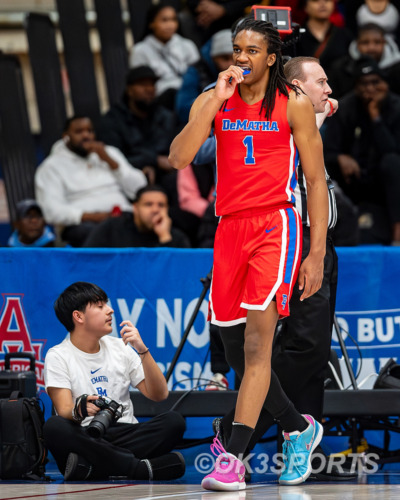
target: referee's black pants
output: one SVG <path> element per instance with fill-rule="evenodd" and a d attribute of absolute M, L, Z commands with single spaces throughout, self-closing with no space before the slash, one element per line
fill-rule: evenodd
<path fill-rule="evenodd" d="M 308 413 L 321 422 L 323 407 L 324 384 L 330 353 L 332 332 L 335 310 L 337 282 L 337 255 L 331 238 L 327 237 L 326 252 L 324 263 L 324 277 L 321 288 L 309 298 L 301 302 L 300 298 L 301 294 L 296 283 L 290 303 L 290 316 L 282 321 L 282 325 L 276 339 L 273 352 L 272 365 L 287 395 L 300 413 Z M 304 228 L 302 260 L 309 254 L 310 239 L 309 228 Z"/>
<path fill-rule="evenodd" d="M 319 291 L 304 301 L 300 301 L 301 292 L 296 282 L 290 303 L 290 316 L 284 319 L 277 331 L 272 354 L 272 371 L 270 388 L 259 418 L 255 431 L 249 444 L 249 449 L 253 448 L 256 443 L 275 422 L 275 418 L 284 411 L 291 401 L 300 413 L 310 414 L 320 422 L 322 417 L 325 373 L 329 360 L 333 322 L 335 311 L 337 280 L 337 256 L 332 240 L 329 235 L 327 240 L 323 282 Z M 244 354 L 243 350 L 244 334 L 244 324 L 233 327 L 220 328 L 228 362 L 241 379 L 244 372 Z M 302 261 L 307 257 L 310 247 L 310 229 L 305 227 L 303 231 L 303 240 Z M 229 436 L 234 415 L 234 409 L 223 417 L 223 426 L 225 435 Z"/>
<path fill-rule="evenodd" d="M 69 453 L 73 452 L 86 459 L 94 467 L 90 479 L 105 479 L 111 476 L 123 476 L 134 479 L 136 468 L 142 458 L 153 458 L 171 452 L 181 440 L 186 426 L 184 418 L 178 412 L 170 411 L 157 416 L 145 422 L 133 424 L 127 423 L 116 423 L 108 428 L 103 438 L 97 439 L 90 437 L 85 428 L 72 421 L 59 416 L 52 416 L 46 422 L 44 428 L 45 444 L 53 456 L 61 473 L 64 474 L 67 460 Z"/>

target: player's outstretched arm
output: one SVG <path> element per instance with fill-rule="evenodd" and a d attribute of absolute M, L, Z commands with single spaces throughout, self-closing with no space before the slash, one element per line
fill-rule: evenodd
<path fill-rule="evenodd" d="M 243 70 L 236 66 L 230 66 L 227 71 L 220 72 L 215 88 L 200 95 L 193 104 L 191 110 L 188 123 L 172 142 L 170 149 L 169 161 L 174 168 L 178 169 L 182 169 L 192 162 L 196 154 L 201 146 L 209 136 L 214 118 L 224 101 L 232 96 L 237 84 L 243 81 Z"/>
<path fill-rule="evenodd" d="M 292 91 L 288 104 L 288 119 L 292 129 L 294 140 L 299 152 L 300 160 L 307 184 L 307 206 L 310 222 L 310 251 L 300 268 L 298 281 L 300 289 L 303 290 L 301 301 L 314 294 L 321 286 L 323 277 L 324 259 L 326 248 L 326 238 L 328 218 L 328 195 L 325 177 L 322 141 L 316 124 L 314 111 L 311 102 L 307 96 L 301 94 L 297 96 Z"/>

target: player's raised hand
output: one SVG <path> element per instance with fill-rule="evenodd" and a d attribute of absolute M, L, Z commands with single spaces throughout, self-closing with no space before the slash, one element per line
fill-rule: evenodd
<path fill-rule="evenodd" d="M 231 65 L 227 70 L 220 72 L 218 78 L 217 83 L 215 89 L 215 96 L 219 99 L 223 101 L 230 98 L 233 94 L 237 84 L 241 83 L 244 79 L 242 67 Z"/>

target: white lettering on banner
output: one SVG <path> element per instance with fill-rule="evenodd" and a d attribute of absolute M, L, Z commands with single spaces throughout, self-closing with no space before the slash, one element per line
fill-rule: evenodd
<path fill-rule="evenodd" d="M 358 333 L 358 341 L 361 342 L 371 342 L 373 341 L 375 336 L 374 333 L 374 320 L 370 318 L 358 318 L 358 329 L 357 327 Z"/>
<path fill-rule="evenodd" d="M 338 323 L 340 327 L 343 339 L 346 340 L 348 333 L 352 334 L 351 329 L 357 328 L 357 341 L 361 343 L 366 343 L 387 344 L 393 341 L 398 337 L 396 343 L 400 343 L 400 316 L 376 316 L 377 311 L 371 312 L 371 316 L 367 317 L 360 312 L 358 318 L 356 313 L 351 311 L 339 313 L 344 315 L 348 314 L 347 319 L 337 316 Z M 339 342 L 334 328 L 332 338 L 334 342 Z M 384 313 L 385 311 L 380 312 Z"/>
<path fill-rule="evenodd" d="M 366 318 L 362 317 L 357 319 L 357 327 L 358 333 L 357 337 L 359 342 L 373 342 L 376 338 L 379 342 L 388 343 L 394 339 L 395 334 L 400 333 L 400 316 L 389 316 L 385 317 Z"/>
<path fill-rule="evenodd" d="M 386 333 L 384 332 L 383 323 L 383 318 L 378 317 L 375 321 L 376 323 L 376 332 L 378 340 L 382 342 L 389 342 L 393 339 L 394 335 L 394 324 L 393 317 L 387 317 L 386 320 Z"/>
<path fill-rule="evenodd" d="M 174 299 L 174 316 L 173 318 L 168 307 L 164 299 L 157 299 L 156 311 L 157 315 L 157 347 L 166 347 L 165 330 L 167 329 L 170 335 L 171 341 L 174 347 L 178 347 L 181 337 L 182 313 L 182 299 Z"/>
<path fill-rule="evenodd" d="M 173 347 L 178 347 L 182 334 L 182 299 L 174 299 L 174 307 L 172 315 L 164 299 L 159 298 L 157 302 L 156 310 L 157 314 L 157 347 L 166 347 L 166 330 L 168 330 Z M 187 339 L 190 344 L 196 348 L 203 348 L 209 341 L 209 327 L 207 322 L 208 308 L 208 301 L 203 301 L 200 307 L 199 311 L 204 319 L 204 325 L 202 331 L 197 332 L 193 324 Z M 192 316 L 198 300 L 197 298 L 191 301 L 186 308 L 183 319 L 185 330 Z M 200 319 L 198 314 L 195 321 Z"/>
<path fill-rule="evenodd" d="M 209 343 L 209 323 L 207 322 L 208 308 L 208 301 L 203 301 L 198 312 L 203 314 L 204 320 L 204 325 L 203 329 L 199 334 L 195 329 L 195 325 L 193 325 L 188 336 L 188 342 L 192 345 L 197 348 L 201 348 Z M 198 299 L 193 299 L 188 305 L 185 312 L 184 317 L 184 324 L 185 330 L 189 322 L 195 309 Z M 196 318 L 199 319 L 199 313 Z"/>
<path fill-rule="evenodd" d="M 208 381 L 212 378 L 211 366 L 210 362 L 205 363 L 204 368 L 200 362 L 191 363 L 184 361 L 180 361 L 176 365 L 174 370 L 168 382 L 168 390 L 190 390 L 200 384 L 207 385 Z M 170 366 L 170 363 L 165 364 L 158 362 L 158 366 L 165 375 Z"/>
<path fill-rule="evenodd" d="M 133 305 L 130 312 L 126 299 L 122 298 L 118 298 L 117 301 L 120 316 L 123 320 L 127 320 L 131 321 L 134 326 L 136 326 L 145 303 L 145 298 L 138 298 L 134 300 Z M 114 315 L 112 323 L 112 336 L 119 338 L 121 334 L 119 333 L 120 327 Z M 109 299 L 108 305 L 115 310 L 110 300 Z"/>
<path fill-rule="evenodd" d="M 142 311 L 145 302 L 145 298 L 138 298 L 134 300 L 133 306 L 130 312 L 127 303 L 125 299 L 119 298 L 121 299 L 117 299 L 118 306 L 121 317 L 125 320 L 131 321 L 134 326 L 136 326 L 140 315 Z"/>

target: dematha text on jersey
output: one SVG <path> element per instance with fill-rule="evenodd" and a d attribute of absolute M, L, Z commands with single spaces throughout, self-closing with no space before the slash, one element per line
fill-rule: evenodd
<path fill-rule="evenodd" d="M 230 130 L 231 131 L 254 131 L 279 132 L 278 122 L 274 121 L 250 121 L 246 119 L 242 120 L 238 119 L 232 122 L 230 119 L 222 119 L 222 131 Z"/>

